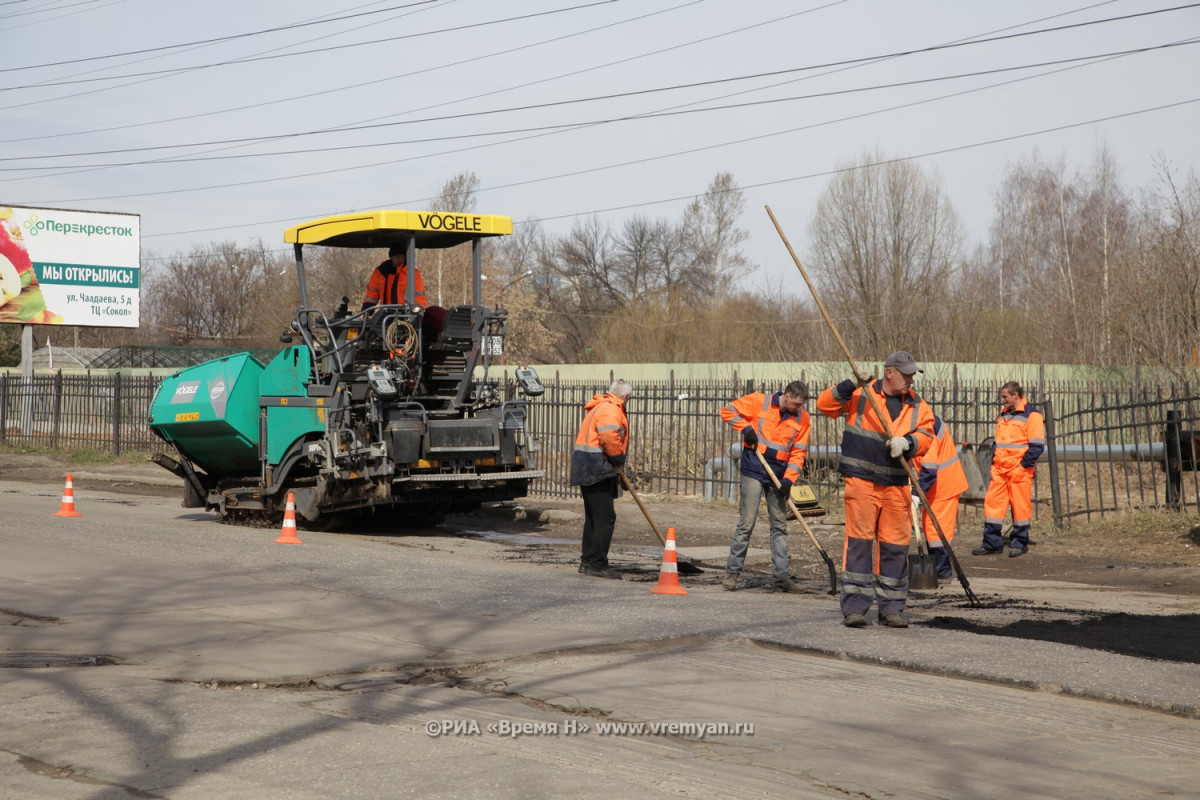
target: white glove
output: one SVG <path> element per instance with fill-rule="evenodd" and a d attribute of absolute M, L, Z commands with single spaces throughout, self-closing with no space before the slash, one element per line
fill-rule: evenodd
<path fill-rule="evenodd" d="M 908 449 L 909 443 L 905 437 L 896 436 L 889 439 L 887 444 L 889 452 L 892 457 L 900 457 Z"/>
<path fill-rule="evenodd" d="M 859 369 L 859 370 L 855 372 L 855 379 L 859 386 L 865 386 L 873 382 L 874 377 L 870 372 Z"/>

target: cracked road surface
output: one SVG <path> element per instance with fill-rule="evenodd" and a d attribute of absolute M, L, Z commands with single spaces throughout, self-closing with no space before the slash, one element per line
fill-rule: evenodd
<path fill-rule="evenodd" d="M 1015 589 L 999 580 L 971 579 L 987 608 L 970 610 L 952 589 L 914 599 L 912 629 L 843 629 L 834 597 L 722 591 L 709 574 L 685 581 L 688 597 L 651 596 L 655 558 L 625 557 L 630 573 L 624 581 L 587 580 L 548 547 L 460 536 L 446 527 L 395 535 L 302 532 L 304 547 L 274 545 L 274 532 L 226 526 L 164 498 L 75 492 L 81 519 L 53 518 L 61 494 L 53 488 L 0 480 L 0 654 L 101 656 L 100 666 L 30 666 L 28 659 L 0 669 L 0 796 L 19 798 L 450 798 L 454 797 L 1121 798 L 1194 795 L 1195 764 L 1200 762 L 1200 672 L 1194 659 L 1138 657 L 1047 637 L 984 635 L 979 631 L 1053 600 L 1071 611 L 1054 618 L 1079 629 L 1087 619 L 1146 612 L 1145 601 L 1130 593 L 1101 593 L 1048 584 Z M 1195 637 L 1196 598 L 1160 598 L 1153 617 L 1178 615 L 1180 627 L 1162 623 L 1163 636 Z"/>

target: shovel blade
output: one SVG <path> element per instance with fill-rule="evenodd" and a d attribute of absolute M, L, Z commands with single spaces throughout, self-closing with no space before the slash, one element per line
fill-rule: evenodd
<path fill-rule="evenodd" d="M 924 590 L 938 589 L 938 583 L 936 561 L 933 555 L 929 553 L 910 553 L 908 558 L 909 574 L 909 589 Z"/>

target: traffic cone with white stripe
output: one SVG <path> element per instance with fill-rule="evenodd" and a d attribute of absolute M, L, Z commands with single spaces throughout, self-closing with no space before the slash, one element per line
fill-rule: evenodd
<path fill-rule="evenodd" d="M 281 535 L 273 542 L 279 544 L 304 544 L 298 537 L 296 533 L 296 522 L 295 515 L 294 494 L 290 491 L 287 496 Z"/>
<path fill-rule="evenodd" d="M 656 594 L 685 595 L 689 594 L 681 587 L 678 578 L 678 566 L 677 562 L 675 528 L 668 528 L 663 555 L 658 584 L 650 591 Z"/>
<path fill-rule="evenodd" d="M 73 483 L 72 474 L 68 473 L 66 476 L 64 492 L 61 501 L 60 510 L 52 515 L 62 517 L 82 517 L 82 515 L 76 512 L 74 505 Z"/>

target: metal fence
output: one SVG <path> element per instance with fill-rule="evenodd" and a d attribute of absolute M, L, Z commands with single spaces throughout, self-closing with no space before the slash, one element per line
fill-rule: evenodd
<path fill-rule="evenodd" d="M 89 449 L 118 456 L 131 452 L 150 452 L 161 447 L 161 441 L 149 431 L 147 419 L 150 402 L 161 379 L 151 376 L 65 374 L 59 372 L 28 377 L 6 373 L 0 375 L 0 445 L 39 447 L 54 449 Z"/>
<path fill-rule="evenodd" d="M 1038 467 L 1034 490 L 1034 517 L 1048 516 L 1060 527 L 1073 518 L 1122 511 L 1150 509 L 1200 510 L 1200 473 L 1195 472 L 1200 450 L 1200 397 L 1185 385 L 1104 385 L 1080 382 L 1057 382 L 1026 388 L 1027 399 L 1046 413 L 1048 448 Z M 736 500 L 738 437 L 717 415 L 722 405 L 751 391 L 777 391 L 782 387 L 749 380 L 737 383 L 720 381 L 679 383 L 668 381 L 639 381 L 627 406 L 631 432 L 627 472 L 638 488 L 651 493 L 697 496 L 706 500 Z M 997 385 L 950 381 L 920 383 L 919 391 L 945 421 L 966 458 L 976 458 L 980 482 L 963 496 L 966 515 L 979 514 L 990 463 L 990 446 L 999 409 Z M 570 497 L 574 490 L 568 484 L 570 452 L 587 399 L 607 388 L 608 381 L 546 381 L 547 391 L 534 406 L 530 424 L 540 443 L 539 464 L 548 474 L 535 491 L 547 496 Z M 813 424 L 806 472 L 822 506 L 840 506 L 841 481 L 836 471 L 843 423 L 815 412 L 815 397 L 824 387 L 810 386 L 814 399 L 807 405 Z"/>
<path fill-rule="evenodd" d="M 1073 518 L 1144 509 L 1200 510 L 1200 473 L 1195 471 L 1200 450 L 1200 396 L 1186 385 L 1155 385 L 1060 382 L 1027 387 L 1027 398 L 1046 413 L 1048 448 L 1036 472 L 1034 513 L 1061 526 Z M 781 389 L 752 380 L 677 382 L 672 376 L 660 381 L 638 380 L 629 407 L 631 438 L 627 471 L 641 491 L 711 500 L 736 501 L 738 436 L 717 416 L 720 408 L 743 393 Z M 148 407 L 160 377 L 64 373 L 33 375 L 0 374 L 0 445 L 148 454 L 164 447 L 147 426 Z M 538 464 L 547 474 L 532 489 L 537 496 L 568 497 L 576 493 L 568 484 L 570 454 L 587 399 L 607 388 L 610 377 L 601 381 L 547 380 L 545 394 L 532 404 L 530 428 L 539 445 Z M 918 388 L 963 446 L 965 458 L 977 458 L 985 480 L 998 406 L 996 385 L 953 381 L 921 383 Z M 836 470 L 842 423 L 815 412 L 815 401 L 809 401 L 812 429 L 807 473 L 820 502 L 827 507 L 840 506 L 841 483 Z M 964 495 L 967 515 L 978 512 L 981 486 Z M 811 386 L 814 398 L 824 386 Z"/>

